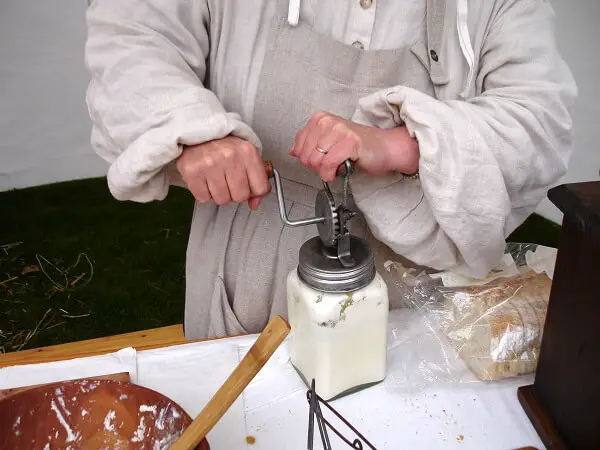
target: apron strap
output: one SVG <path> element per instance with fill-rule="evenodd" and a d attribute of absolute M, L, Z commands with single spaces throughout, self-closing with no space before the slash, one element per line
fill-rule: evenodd
<path fill-rule="evenodd" d="M 286 19 L 286 24 L 293 27 L 298 25 L 301 6 L 301 0 L 276 0 L 275 12 L 279 16 Z"/>
<path fill-rule="evenodd" d="M 446 6 L 447 0 L 427 0 L 427 46 L 429 55 L 431 79 L 435 86 L 437 91 L 438 86 L 449 83 L 449 76 L 445 67 L 446 62 L 441 58 L 442 50 L 442 40 L 445 24 Z"/>

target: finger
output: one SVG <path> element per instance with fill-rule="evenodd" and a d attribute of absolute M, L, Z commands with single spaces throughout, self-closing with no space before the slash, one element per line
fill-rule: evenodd
<path fill-rule="evenodd" d="M 307 125 L 316 124 L 320 122 L 323 118 L 328 117 L 333 117 L 330 113 L 323 111 L 318 111 L 312 115 L 307 124 Z"/>
<path fill-rule="evenodd" d="M 217 205 L 225 205 L 231 201 L 231 197 L 225 175 L 224 170 L 219 168 L 215 168 L 209 171 L 206 176 L 208 188 L 211 196 L 214 201 Z"/>
<path fill-rule="evenodd" d="M 319 138 L 315 147 L 311 152 L 309 156 L 308 163 L 309 166 L 318 172 L 329 150 L 326 149 L 331 149 L 340 141 L 344 139 L 346 132 L 341 123 L 336 123 L 329 132 L 326 133 Z M 322 149 L 327 151 L 325 154 L 318 149 Z"/>
<path fill-rule="evenodd" d="M 301 161 L 306 165 L 309 165 L 309 161 L 315 150 L 319 147 L 326 152 L 330 151 L 328 147 L 337 141 L 337 137 L 329 135 L 335 134 L 341 123 L 338 118 L 326 113 L 317 113 L 311 121 L 310 128 L 310 133 L 306 140 L 303 152 L 300 157 Z"/>
<path fill-rule="evenodd" d="M 267 195 L 271 190 L 271 186 L 265 170 L 264 165 L 257 151 L 254 151 L 254 153 L 245 157 L 245 174 L 249 188 L 249 196 L 261 198 Z"/>
<path fill-rule="evenodd" d="M 300 131 L 296 134 L 295 141 L 290 152 L 290 156 L 298 157 L 298 156 L 300 152 L 303 147 L 306 136 L 308 129 L 305 127 Z"/>
<path fill-rule="evenodd" d="M 321 163 L 319 174 L 322 180 L 327 182 L 331 182 L 335 179 L 339 166 L 349 159 L 353 161 L 356 161 L 358 153 L 358 141 L 351 135 L 346 135 L 333 146 Z"/>
<path fill-rule="evenodd" d="M 247 201 L 250 196 L 250 189 L 245 168 L 242 164 L 234 161 L 231 165 L 225 172 L 225 177 L 232 202 L 239 203 Z"/>
<path fill-rule="evenodd" d="M 319 137 L 315 129 L 310 129 L 307 134 L 305 139 L 304 144 L 297 157 L 303 165 L 308 166 L 310 157 L 314 150 L 316 152 L 316 147 Z"/>
<path fill-rule="evenodd" d="M 308 157 L 307 166 L 318 171 L 321 164 L 327 153 L 323 153 L 317 149 L 320 147 L 321 149 L 330 148 L 334 145 L 329 143 L 326 148 L 324 145 L 319 144 L 319 147 L 313 149 L 310 153 Z"/>
<path fill-rule="evenodd" d="M 312 124 L 308 130 L 303 146 L 298 156 L 300 160 L 305 166 L 309 166 L 309 160 L 313 152 L 321 153 L 316 151 L 316 148 L 318 143 L 322 136 L 327 133 L 319 128 L 318 124 Z M 323 148 L 323 150 L 327 151 L 327 148 Z"/>
<path fill-rule="evenodd" d="M 199 177 L 194 179 L 190 186 L 189 185 L 190 190 L 194 196 L 197 201 L 203 204 L 210 202 L 212 198 L 207 185 L 206 179 L 203 177 Z"/>
<path fill-rule="evenodd" d="M 311 134 L 315 132 L 318 128 L 318 124 L 322 118 L 329 116 L 329 114 L 325 112 L 317 112 L 310 117 L 305 126 L 298 134 L 296 138 L 295 144 L 291 152 L 292 156 L 298 157 L 304 165 L 306 160 L 303 162 L 301 155 L 308 149 L 310 149 L 307 144 L 307 140 Z"/>
<path fill-rule="evenodd" d="M 257 210 L 259 206 L 261 201 L 262 201 L 262 197 L 253 197 L 248 200 L 248 205 L 251 210 Z"/>

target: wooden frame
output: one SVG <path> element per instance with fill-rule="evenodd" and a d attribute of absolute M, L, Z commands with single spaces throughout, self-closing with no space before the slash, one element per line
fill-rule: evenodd
<path fill-rule="evenodd" d="M 17 365 L 32 364 L 64 360 L 111 353 L 127 347 L 132 347 L 138 350 L 146 350 L 193 342 L 185 339 L 182 324 L 158 328 L 76 342 L 8 353 L 0 355 L 0 368 Z"/>

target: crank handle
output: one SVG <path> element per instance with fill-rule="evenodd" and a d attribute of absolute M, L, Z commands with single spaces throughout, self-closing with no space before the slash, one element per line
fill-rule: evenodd
<path fill-rule="evenodd" d="M 339 166 L 337 173 L 338 176 L 346 176 L 348 173 L 351 174 L 354 172 L 354 163 L 349 159 Z M 268 178 L 274 178 L 274 174 L 275 170 L 273 166 L 272 161 L 268 160 L 264 160 L 263 164 Z"/>
<path fill-rule="evenodd" d="M 273 178 L 277 197 L 280 215 L 282 221 L 286 226 L 295 227 L 311 225 L 325 222 L 326 218 L 324 217 L 316 217 L 292 221 L 288 219 L 284 201 L 283 189 L 278 171 L 273 166 L 272 161 L 262 161 L 268 178 Z"/>
<path fill-rule="evenodd" d="M 277 197 L 281 221 L 287 226 L 292 227 L 304 226 L 322 223 L 326 221 L 326 217 L 323 216 L 297 220 L 293 221 L 288 219 L 286 212 L 283 189 L 279 173 L 274 167 L 270 160 L 263 161 L 263 163 L 267 177 L 273 178 Z M 344 176 L 347 179 L 354 171 L 354 165 L 350 160 L 346 160 L 338 169 L 338 175 Z M 325 185 L 327 187 L 326 182 Z"/>

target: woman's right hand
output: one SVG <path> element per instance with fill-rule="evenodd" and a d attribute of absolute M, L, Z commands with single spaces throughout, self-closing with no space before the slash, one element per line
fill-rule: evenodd
<path fill-rule="evenodd" d="M 176 164 L 178 170 L 188 188 L 199 203 L 207 203 L 212 200 L 218 205 L 247 202 L 250 208 L 254 210 L 258 208 L 261 199 L 269 193 L 271 189 L 260 155 L 254 146 L 249 142 L 234 136 L 229 136 L 222 139 L 210 141 L 199 145 L 185 147 Z"/>

